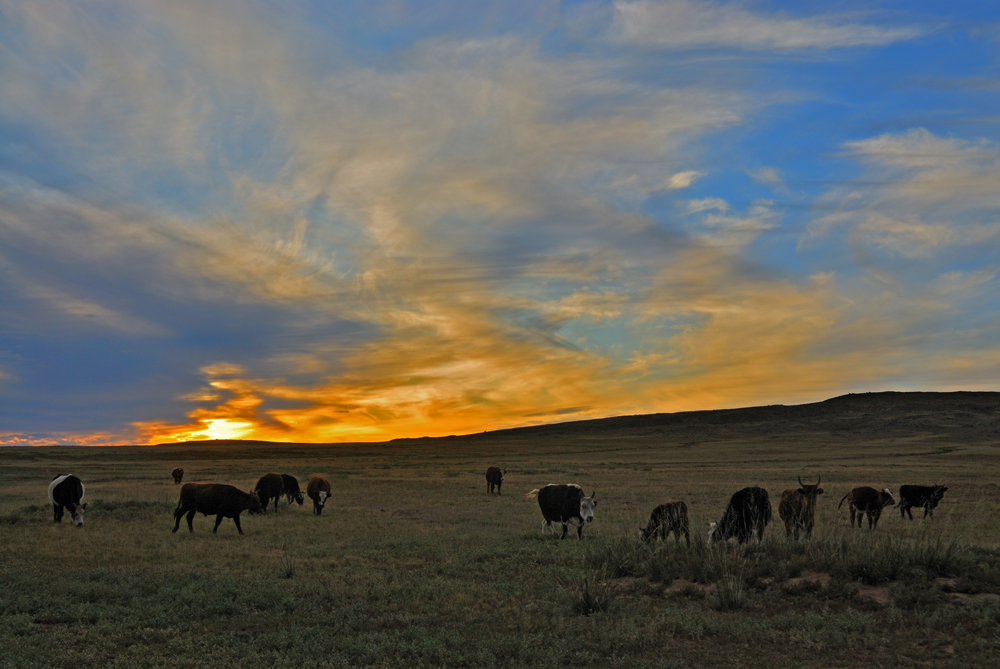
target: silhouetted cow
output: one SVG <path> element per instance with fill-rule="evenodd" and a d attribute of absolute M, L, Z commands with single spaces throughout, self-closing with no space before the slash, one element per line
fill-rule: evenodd
<path fill-rule="evenodd" d="M 177 467 L 172 472 L 172 476 L 175 484 L 180 484 L 183 478 L 184 472 L 183 468 Z"/>
<path fill-rule="evenodd" d="M 544 536 L 549 529 L 555 535 L 556 531 L 553 526 L 558 523 L 562 525 L 562 534 L 560 538 L 564 539 L 568 530 L 567 524 L 572 524 L 576 526 L 578 533 L 578 539 L 582 539 L 582 530 L 585 522 L 592 522 L 594 518 L 594 509 L 598 503 L 594 499 L 596 491 L 589 497 L 584 496 L 583 490 L 576 484 L 549 484 L 543 488 L 533 490 L 527 494 L 526 498 L 537 498 L 543 517 L 542 532 Z"/>
<path fill-rule="evenodd" d="M 297 479 L 293 476 L 286 474 L 282 474 L 281 477 L 283 484 L 283 490 L 289 505 L 296 501 L 301 507 L 304 503 L 305 493 L 301 491 Z"/>
<path fill-rule="evenodd" d="M 193 518 L 198 511 L 206 516 L 216 514 L 216 521 L 212 533 L 216 533 L 224 517 L 232 518 L 238 530 L 239 534 L 243 534 L 240 522 L 241 511 L 248 510 L 251 514 L 262 512 L 260 501 L 255 493 L 246 493 L 231 485 L 211 483 L 189 483 L 182 486 L 178 505 L 174 512 L 175 522 L 174 533 L 178 530 L 181 518 L 186 514 L 189 531 L 193 533 Z"/>
<path fill-rule="evenodd" d="M 880 491 L 867 486 L 853 488 L 838 504 L 838 511 L 846 499 L 849 503 L 851 519 L 851 526 L 854 526 L 855 516 L 857 516 L 857 526 L 861 528 L 863 515 L 867 515 L 870 530 L 875 528 L 883 508 L 890 506 L 895 506 L 895 502 L 888 487 Z"/>
<path fill-rule="evenodd" d="M 269 504 L 273 499 L 275 512 L 278 510 L 278 503 L 284 492 L 284 483 L 282 477 L 275 473 L 269 473 L 262 476 L 258 481 L 253 492 L 257 493 L 262 509 L 265 513 Z"/>
<path fill-rule="evenodd" d="M 921 507 L 925 508 L 924 519 L 929 515 L 933 519 L 933 510 L 938 505 L 948 487 L 934 484 L 934 486 L 904 485 L 899 488 L 900 497 L 899 506 L 902 518 L 913 519 L 910 509 L 914 507 Z"/>
<path fill-rule="evenodd" d="M 506 468 L 501 469 L 491 465 L 486 471 L 485 476 L 487 484 L 487 492 L 492 494 L 495 485 L 497 494 L 500 495 L 500 489 L 504 480 Z"/>
<path fill-rule="evenodd" d="M 321 515 L 326 502 L 329 498 L 331 494 L 331 484 L 326 478 L 315 476 L 307 483 L 307 494 L 313 502 L 315 515 Z"/>
<path fill-rule="evenodd" d="M 760 487 L 755 486 L 742 489 L 733 494 L 720 521 L 711 523 L 708 535 L 709 543 L 724 541 L 735 536 L 740 544 L 746 543 L 756 530 L 758 542 L 762 540 L 763 533 L 772 516 L 772 509 L 767 491 Z"/>
<path fill-rule="evenodd" d="M 819 486 L 822 478 L 818 477 L 816 485 L 805 485 L 799 476 L 800 489 L 788 489 L 784 491 L 779 503 L 779 515 L 785 525 L 786 537 L 790 537 L 794 534 L 796 542 L 799 538 L 800 529 L 804 529 L 806 538 L 810 538 L 814 525 L 816 501 L 816 497 L 824 492 Z"/>
<path fill-rule="evenodd" d="M 652 512 L 647 526 L 640 529 L 640 539 L 644 542 L 654 539 L 658 536 L 661 540 L 665 541 L 670 532 L 674 532 L 677 545 L 682 532 L 689 548 L 690 544 L 689 522 L 686 503 L 682 500 L 658 505 Z"/>
<path fill-rule="evenodd" d="M 54 522 L 60 523 L 66 509 L 70 511 L 72 524 L 76 527 L 82 527 L 84 523 L 84 512 L 87 507 L 87 503 L 81 503 L 84 493 L 84 487 L 82 481 L 74 475 L 58 475 L 50 483 L 48 487 L 48 497 L 54 511 Z"/>

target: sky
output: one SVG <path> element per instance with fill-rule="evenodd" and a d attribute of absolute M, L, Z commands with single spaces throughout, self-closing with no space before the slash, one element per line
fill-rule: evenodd
<path fill-rule="evenodd" d="M 812 402 L 850 392 L 1000 390 L 1000 3 L 848 0 L 824 2 L 649 0 L 602 2 L 378 1 L 0 0 L 0 444 L 144 444 L 228 438 L 305 442 L 369 441 L 455 434 L 608 416 Z"/>

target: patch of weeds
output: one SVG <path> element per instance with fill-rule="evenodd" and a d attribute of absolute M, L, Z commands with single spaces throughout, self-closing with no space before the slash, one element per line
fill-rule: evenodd
<path fill-rule="evenodd" d="M 280 559 L 279 574 L 281 578 L 289 579 L 294 577 L 296 570 L 294 558 L 286 552 L 284 552 Z"/>
<path fill-rule="evenodd" d="M 716 583 L 715 596 L 715 600 L 717 605 L 720 610 L 729 611 L 739 610 L 745 607 L 747 600 L 747 588 L 742 578 L 732 574 L 724 577 Z"/>
<path fill-rule="evenodd" d="M 576 583 L 577 591 L 572 600 L 571 606 L 573 611 L 580 615 L 586 616 L 607 611 L 613 603 L 616 595 L 613 586 L 603 578 L 601 573 L 589 572 L 582 575 Z"/>
<path fill-rule="evenodd" d="M 794 584 L 786 584 L 781 587 L 783 593 L 792 596 L 801 596 L 819 593 L 823 590 L 822 584 L 817 581 L 803 579 Z"/>
<path fill-rule="evenodd" d="M 897 581 L 889 586 L 889 592 L 898 608 L 906 610 L 911 610 L 931 607 L 935 607 L 943 601 L 943 594 L 934 584 L 926 582 L 915 582 Z"/>

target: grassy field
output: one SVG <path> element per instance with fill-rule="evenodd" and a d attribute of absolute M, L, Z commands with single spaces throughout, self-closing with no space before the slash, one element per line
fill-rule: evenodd
<path fill-rule="evenodd" d="M 0 667 L 603 666 L 752 667 L 991 666 L 1000 652 L 1000 546 L 996 441 L 896 431 L 851 438 L 814 428 L 751 430 L 744 424 L 710 430 L 698 426 L 668 434 L 656 429 L 512 432 L 463 438 L 412 440 L 387 444 L 322 446 L 214 443 L 165 447 L 0 449 Z M 169 475 L 175 465 L 185 468 L 185 481 L 223 481 L 247 490 L 266 472 L 326 476 L 333 484 L 334 498 L 320 518 L 304 507 L 282 505 L 278 514 L 243 516 L 244 537 L 228 519 L 213 536 L 213 518 L 196 517 L 194 534 L 170 532 L 179 489 Z M 936 482 L 950 486 L 933 520 L 903 521 L 895 509 L 886 509 L 876 531 L 851 529 L 836 502 L 855 484 L 883 487 Z M 731 492 L 755 483 L 770 491 L 776 517 L 760 545 L 708 547 L 703 540 L 708 521 L 719 519 Z M 551 482 L 575 482 L 597 493 L 596 521 L 584 529 L 584 540 L 542 538 L 540 510 L 523 493 Z M 782 489 L 823 476 L 816 531 L 810 542 L 788 543 L 776 511 Z M 694 534 L 691 548 L 639 544 L 636 533 L 656 504 L 677 498 L 688 502 Z M 73 472 L 84 480 L 90 505 L 83 529 L 53 524 L 45 490 L 53 475 Z M 486 494 L 483 473 L 490 463 L 509 467 L 502 497 Z"/>

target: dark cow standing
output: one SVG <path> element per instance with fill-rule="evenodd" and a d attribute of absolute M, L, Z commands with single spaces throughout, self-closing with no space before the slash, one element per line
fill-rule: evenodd
<path fill-rule="evenodd" d="M 914 507 L 924 507 L 924 519 L 929 515 L 933 519 L 933 510 L 938 505 L 948 487 L 934 484 L 934 486 L 902 485 L 899 490 L 900 497 L 899 506 L 902 518 L 913 519 L 910 509 Z"/>
<path fill-rule="evenodd" d="M 492 493 L 495 485 L 497 494 L 500 495 L 500 489 L 504 480 L 506 468 L 501 469 L 491 465 L 486 471 L 485 476 L 488 493 Z"/>
<path fill-rule="evenodd" d="M 585 522 L 592 522 L 594 518 L 594 509 L 598 503 L 594 499 L 596 491 L 589 497 L 584 496 L 584 492 L 580 486 L 573 484 L 549 484 L 543 488 L 533 490 L 525 496 L 530 499 L 536 497 L 543 516 L 542 532 L 544 536 L 548 529 L 555 535 L 555 524 L 562 524 L 562 534 L 560 539 L 564 539 L 568 530 L 568 523 L 576 526 L 578 533 L 578 539 L 582 539 L 582 530 Z"/>
<path fill-rule="evenodd" d="M 275 473 L 269 473 L 262 476 L 258 481 L 254 489 L 259 499 L 263 511 L 265 513 L 269 504 L 273 499 L 275 512 L 278 510 L 278 503 L 284 492 L 284 483 L 282 477 Z"/>
<path fill-rule="evenodd" d="M 755 486 L 742 489 L 733 494 L 723 515 L 718 523 L 711 523 L 708 538 L 710 543 L 724 541 L 735 536 L 740 544 L 746 543 L 756 530 L 758 543 L 762 540 L 763 533 L 772 516 L 772 509 L 768 493 L 762 487 Z"/>
<path fill-rule="evenodd" d="M 849 502 L 851 521 L 851 526 L 854 527 L 855 515 L 857 519 L 857 526 L 861 528 L 863 515 L 867 515 L 870 530 L 875 528 L 883 508 L 890 506 L 895 506 L 895 502 L 888 487 L 880 491 L 867 486 L 853 488 L 838 504 L 838 511 L 845 500 Z"/>
<path fill-rule="evenodd" d="M 799 476 L 800 487 L 796 489 L 788 489 L 783 492 L 779 504 L 779 515 L 785 525 L 786 537 L 793 537 L 797 541 L 799 537 L 800 529 L 804 529 L 806 538 L 810 537 L 814 526 L 816 502 L 817 496 L 825 491 L 819 487 L 822 477 L 818 477 L 816 485 L 805 485 Z"/>
<path fill-rule="evenodd" d="M 82 481 L 74 475 L 57 475 L 50 483 L 48 487 L 48 497 L 54 511 L 54 522 L 60 523 L 67 508 L 70 512 L 72 524 L 77 527 L 82 527 L 84 523 L 84 512 L 87 507 L 87 503 L 81 503 L 84 493 L 84 487 Z"/>
<path fill-rule="evenodd" d="M 678 545 L 682 532 L 689 548 L 690 546 L 689 522 L 686 503 L 682 500 L 659 505 L 653 510 L 646 528 L 640 530 L 640 538 L 642 542 L 647 542 L 659 536 L 661 540 L 665 541 L 670 532 L 674 532 L 675 540 Z"/>
<path fill-rule="evenodd" d="M 331 484 L 326 478 L 315 476 L 308 482 L 306 493 L 313 502 L 315 515 L 321 515 L 326 502 L 329 498 L 331 494 Z"/>
<path fill-rule="evenodd" d="M 189 531 L 193 533 L 193 517 L 199 512 L 205 515 L 216 515 L 216 521 L 212 533 L 217 533 L 218 528 L 224 518 L 232 518 L 241 536 L 243 533 L 240 521 L 240 513 L 246 509 L 251 513 L 258 513 L 262 510 L 259 499 L 255 493 L 246 493 L 231 485 L 211 483 L 189 483 L 182 486 L 178 505 L 174 512 L 175 526 L 171 532 L 177 532 L 182 517 L 186 514 Z"/>
<path fill-rule="evenodd" d="M 178 467 L 172 471 L 172 475 L 175 484 L 179 484 L 182 482 L 184 471 L 182 468 Z"/>
<path fill-rule="evenodd" d="M 305 493 L 300 490 L 298 480 L 293 476 L 286 474 L 282 474 L 281 477 L 283 485 L 283 490 L 289 505 L 296 501 L 301 507 L 304 503 Z"/>

